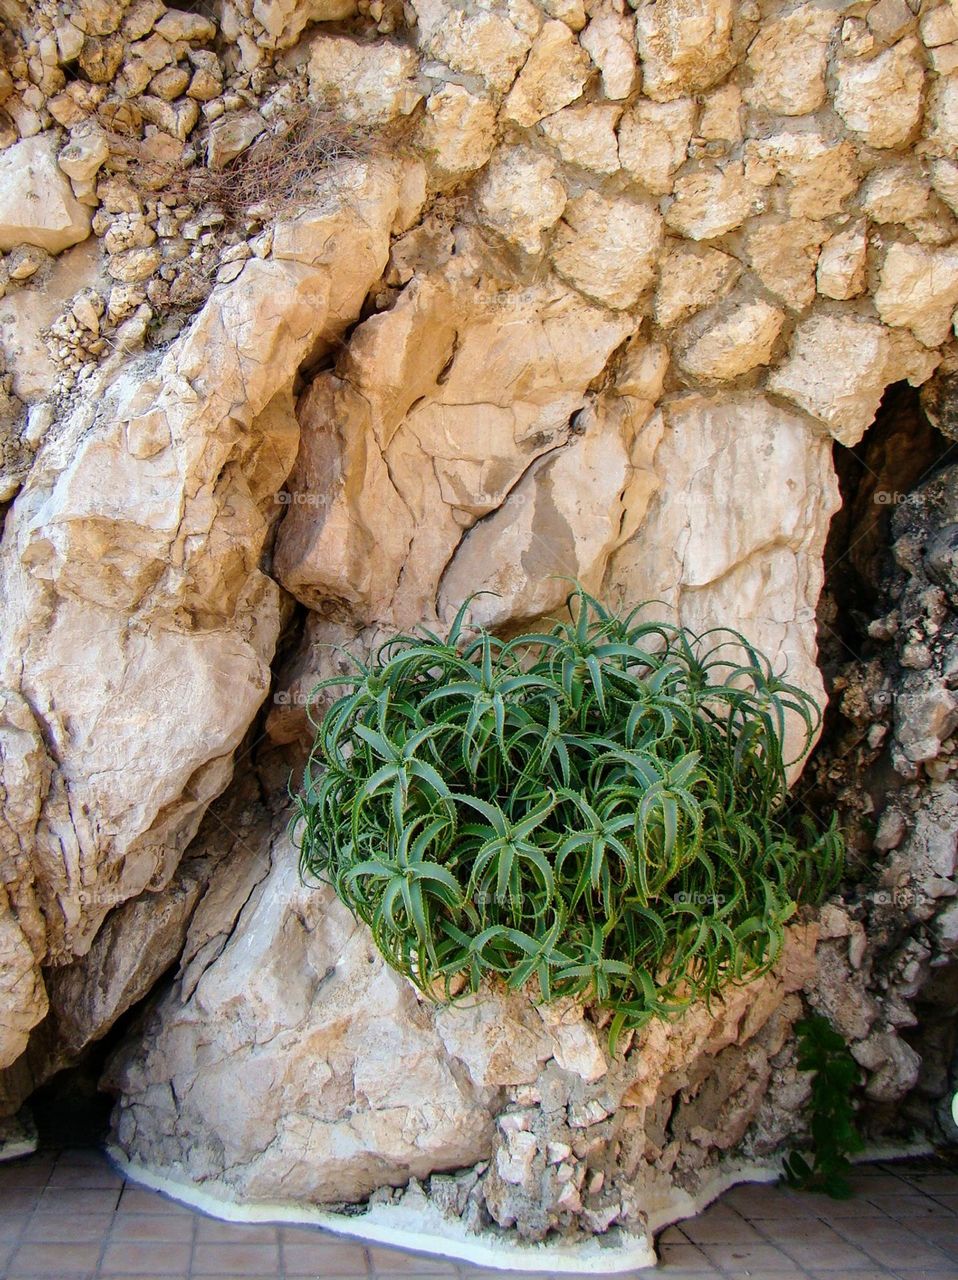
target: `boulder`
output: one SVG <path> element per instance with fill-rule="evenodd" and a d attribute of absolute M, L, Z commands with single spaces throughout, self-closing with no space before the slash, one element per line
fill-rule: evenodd
<path fill-rule="evenodd" d="M 58 166 L 58 144 L 55 134 L 48 133 L 25 139 L 0 152 L 0 250 L 8 251 L 22 244 L 33 245 L 56 254 L 86 239 L 90 234 L 91 210 L 76 199 L 66 173 Z"/>

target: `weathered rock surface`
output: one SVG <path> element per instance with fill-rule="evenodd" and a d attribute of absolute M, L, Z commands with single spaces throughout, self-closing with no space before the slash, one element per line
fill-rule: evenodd
<path fill-rule="evenodd" d="M 443 624 L 475 589 L 474 621 L 512 633 L 560 607 L 571 576 L 616 604 L 651 598 L 691 627 L 735 626 L 821 701 L 815 618 L 826 532 L 837 501 L 831 446 L 859 442 L 891 383 L 938 378 L 926 398 L 936 422 L 955 433 L 953 319 L 958 300 L 958 29 L 952 5 L 733 4 L 731 0 L 488 0 L 464 7 L 449 0 L 221 0 L 214 19 L 151 0 L 117 6 L 89 0 L 68 16 L 17 8 L 0 74 L 0 572 L 6 612 L 0 644 L 0 1065 L 0 1111 L 106 1031 L 181 954 L 179 983 L 161 1001 L 143 1047 L 124 1050 L 120 1134 L 130 1153 L 246 1195 L 389 1199 L 404 1182 L 478 1228 L 491 1222 L 527 1236 L 631 1227 L 701 1182 L 725 1150 L 765 1159 L 795 1131 L 804 1088 L 789 1036 L 806 994 L 852 1039 L 869 1095 L 887 1107 L 912 1086 L 945 1096 L 941 1050 L 911 1048 L 899 1034 L 934 955 L 958 935 L 938 902 L 952 882 L 954 702 L 940 629 L 955 586 L 953 523 L 943 508 L 900 534 L 897 553 L 924 595 L 907 602 L 894 716 L 882 722 L 895 770 L 924 796 L 900 799 L 915 829 L 880 828 L 889 874 L 921 878 L 920 937 L 880 952 L 900 901 L 870 915 L 834 902 L 822 912 L 820 945 L 787 990 L 770 980 L 673 1026 L 649 1028 L 622 1062 L 608 1062 L 599 1026 L 575 1007 L 537 1010 L 520 997 L 437 1013 L 379 965 L 334 902 L 298 887 L 276 817 L 229 823 L 240 836 L 193 836 L 250 734 L 239 776 L 278 796 L 310 733 L 304 710 L 315 678 L 338 674 L 396 627 Z M 274 681 L 263 745 L 251 728 Z M 236 1050 L 246 1105 L 235 1108 Z"/>
<path fill-rule="evenodd" d="M 0 250 L 8 251 L 21 244 L 35 245 L 52 253 L 57 253 L 86 239 L 90 232 L 91 211 L 78 202 L 66 175 L 57 164 L 57 138 L 53 135 L 40 135 L 20 142 L 0 153 Z"/>
<path fill-rule="evenodd" d="M 9 607 L 3 639 L 2 678 L 20 708 L 1 757 L 24 801 L 10 814 L 4 843 L 5 879 L 21 919 L 33 919 L 29 960 L 61 965 L 87 953 L 112 907 L 168 882 L 208 803 L 230 780 L 233 753 L 266 692 L 279 623 L 278 588 L 258 568 L 260 550 L 276 510 L 275 497 L 295 459 L 298 437 L 289 390 L 298 365 L 320 339 L 336 337 L 384 266 L 399 193 L 392 169 L 344 172 L 325 209 L 277 231 L 275 258 L 248 266 L 241 289 L 217 289 L 188 332 L 163 358 L 131 365 L 92 403 L 82 403 L 48 438 L 3 533 L 2 572 Z M 5 1066 L 23 1049 L 19 1031 L 0 1050 Z M 329 263 L 346 249 L 351 267 L 331 281 Z M 38 745 L 32 756 L 17 745 L 26 735 Z M 79 635 L 97 641 L 77 650 Z"/>
<path fill-rule="evenodd" d="M 257 863 L 232 899 L 200 906 L 178 981 L 153 1013 L 140 1047 L 121 1052 L 108 1071 L 108 1084 L 122 1093 L 114 1138 L 126 1153 L 156 1169 L 233 1198 L 323 1204 L 362 1200 L 375 1190 L 483 1162 L 462 1197 L 442 1196 L 447 1212 L 465 1214 L 469 1198 L 485 1218 L 535 1240 L 561 1224 L 591 1231 L 599 1219 L 641 1231 L 645 1215 L 667 1204 L 674 1185 L 693 1190 L 714 1168 L 726 1141 L 708 1125 L 714 1121 L 681 1093 L 709 1070 L 712 1090 L 728 1107 L 722 1130 L 743 1134 L 758 1109 L 774 1057 L 800 1004 L 793 995 L 813 973 L 814 930 L 792 929 L 780 964 L 757 987 L 734 990 L 717 1014 L 696 1006 L 673 1024 L 655 1023 L 633 1038 L 628 1056 L 610 1062 L 599 1030 L 574 1004 L 537 1010 L 530 998 L 492 990 L 458 1007 L 431 1006 L 382 962 L 367 936 L 329 891 L 301 885 L 289 844 L 266 837 L 261 848 L 272 864 L 266 877 Z M 696 1128 L 697 1140 L 680 1159 L 643 1134 L 653 1115 L 675 1105 L 674 1123 Z M 213 959 L 203 961 L 195 949 L 200 936 L 213 933 L 228 939 Z M 714 1071 L 711 1057 L 736 1041 L 750 1045 L 748 1065 L 719 1057 Z M 571 1174 L 583 1197 L 563 1194 Z"/>

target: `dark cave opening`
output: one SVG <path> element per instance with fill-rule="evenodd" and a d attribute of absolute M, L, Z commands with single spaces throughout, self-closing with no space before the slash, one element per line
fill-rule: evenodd
<path fill-rule="evenodd" d="M 872 425 L 855 448 L 833 447 L 842 504 L 831 523 L 825 554 L 825 579 L 818 610 L 819 661 L 829 698 L 822 735 L 796 788 L 800 801 L 823 819 L 837 814 L 847 842 L 846 872 L 839 905 L 866 929 L 873 975 L 868 984 L 873 997 L 896 1019 L 901 1042 L 920 1058 L 917 1079 L 909 1090 L 893 1100 L 866 1099 L 862 1119 L 871 1135 L 906 1137 L 918 1131 L 946 1144 L 955 1141 L 949 1101 L 958 1081 L 958 964 L 929 923 L 942 905 L 924 897 L 925 887 L 914 870 L 906 874 L 900 899 L 896 876 L 903 875 L 897 838 L 882 831 L 883 818 L 903 814 L 905 831 L 931 806 L 930 792 L 949 775 L 948 757 L 914 765 L 902 757 L 898 738 L 912 680 L 924 669 L 940 669 L 941 652 L 913 661 L 906 653 L 912 635 L 940 650 L 952 634 L 955 603 L 939 605 L 947 618 L 940 637 L 922 635 L 921 599 L 929 590 L 924 550 L 935 531 L 922 495 L 958 461 L 958 443 L 937 429 L 938 421 L 951 433 L 948 413 L 941 413 L 943 395 L 950 405 L 951 391 L 939 378 L 920 391 L 902 382 L 887 389 Z M 894 977 L 904 956 L 925 949 L 925 969 L 901 1008 L 896 1006 Z"/>
<path fill-rule="evenodd" d="M 885 586 L 891 561 L 890 538 L 891 517 L 897 505 L 923 480 L 934 473 L 956 447 L 933 426 L 923 409 L 919 390 L 902 381 L 887 388 L 872 424 L 858 444 L 850 448 L 834 444 L 833 459 L 843 504 L 832 519 L 825 551 L 825 580 L 819 612 L 819 659 L 826 678 L 852 654 L 868 648 L 868 624 L 887 609 Z"/>

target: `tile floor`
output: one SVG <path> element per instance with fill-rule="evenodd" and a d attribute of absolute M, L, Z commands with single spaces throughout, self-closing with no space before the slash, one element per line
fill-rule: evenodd
<path fill-rule="evenodd" d="M 211 1219 L 125 1181 L 97 1150 L 78 1149 L 42 1153 L 0 1165 L 0 1280 L 225 1280 L 281 1280 L 310 1277 L 314 1280 L 409 1280 L 453 1277 L 457 1280 L 501 1280 L 508 1275 L 380 1247 L 367 1247 L 315 1229 L 282 1226 L 227 1224 Z M 958 1157 L 901 1161 L 863 1166 L 855 1174 L 856 1197 L 843 1203 L 770 1186 L 743 1186 L 733 1189 L 697 1218 L 668 1229 L 660 1238 L 661 1265 L 656 1273 L 634 1271 L 633 1276 L 661 1276 L 666 1280 L 742 1280 L 746 1277 L 774 1280 L 958 1280 Z"/>

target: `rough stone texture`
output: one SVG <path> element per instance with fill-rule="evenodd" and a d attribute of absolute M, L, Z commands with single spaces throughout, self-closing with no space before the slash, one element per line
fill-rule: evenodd
<path fill-rule="evenodd" d="M 68 179 L 57 163 L 57 138 L 53 135 L 41 135 L 22 141 L 0 153 L 0 250 L 8 251 L 21 244 L 35 245 L 56 254 L 86 239 L 90 232 L 90 210 L 77 202 Z"/>
<path fill-rule="evenodd" d="M 654 279 L 655 263 L 662 240 L 662 221 L 654 208 L 627 200 L 606 200 L 591 191 L 568 203 L 554 239 L 553 262 L 558 273 L 587 297 L 616 309 L 634 307 Z"/>
<path fill-rule="evenodd" d="M 772 979 L 669 1027 L 648 1027 L 620 1063 L 607 1061 L 600 1021 L 572 1006 L 538 1010 L 523 996 L 439 1013 L 365 955 L 368 942 L 324 895 L 296 887 L 278 812 L 210 808 L 240 761 L 231 798 L 252 787 L 278 803 L 312 733 L 304 712 L 312 685 L 399 627 L 441 626 L 474 589 L 473 621 L 511 633 L 560 608 L 569 576 L 623 606 L 646 598 L 692 627 L 736 626 L 822 702 L 815 624 L 826 532 L 837 501 L 831 439 L 856 444 L 893 382 L 934 378 L 924 400 L 944 434 L 958 434 L 952 337 L 958 285 L 958 36 L 953 5 L 617 0 L 412 0 L 221 0 L 213 18 L 148 0 L 122 6 L 87 0 L 68 19 L 39 3 L 9 25 L 0 89 L 0 223 L 14 228 L 0 246 L 0 483 L 4 624 L 0 647 L 0 1063 L 0 1112 L 106 1032 L 180 955 L 180 979 L 161 1000 L 143 1043 L 123 1050 L 119 1130 L 130 1153 L 249 1194 L 354 1197 L 426 1196 L 479 1231 L 490 1224 L 529 1237 L 633 1227 L 700 1185 L 728 1153 L 766 1159 L 795 1133 L 804 1092 L 789 1029 L 807 1001 L 827 1011 L 853 1043 L 875 1106 L 953 1092 L 942 1045 L 901 1038 L 925 974 L 958 930 L 935 904 L 953 884 L 953 660 L 935 638 L 955 597 L 953 524 L 941 494 L 897 537 L 896 554 L 916 585 L 902 615 L 894 713 L 862 730 L 888 739 L 893 769 L 913 787 L 875 837 L 890 867 L 921 880 L 921 909 L 828 903 L 789 992 Z M 23 152 L 40 155 L 49 201 L 24 201 Z M 46 223 L 87 241 L 72 248 L 31 237 Z M 894 932 L 904 919 L 929 927 L 910 943 Z M 879 693 L 856 676 L 847 705 Z"/>
<path fill-rule="evenodd" d="M 550 21 L 545 24 L 533 44 L 526 61 L 503 106 L 503 117 L 506 122 L 528 127 L 579 98 L 590 69 L 590 60 L 564 22 Z"/>
<path fill-rule="evenodd" d="M 673 1183 L 693 1192 L 715 1166 L 709 1121 L 684 1094 L 721 1049 L 738 1041 L 750 1045 L 749 1068 L 727 1071 L 720 1057 L 712 1087 L 729 1108 L 721 1123 L 743 1133 L 754 1115 L 789 1021 L 800 1006 L 794 995 L 813 973 L 814 929 L 791 929 L 782 960 L 756 987 L 734 990 L 719 1012 L 696 1006 L 671 1025 L 656 1023 L 634 1036 L 626 1057 L 610 1063 L 601 1033 L 574 1004 L 537 1010 L 528 996 L 484 992 L 480 1010 L 473 1001 L 443 1009 L 420 1001 L 412 987 L 386 967 L 368 938 L 327 889 L 318 892 L 300 885 L 288 842 L 262 843 L 271 869 L 252 866 L 238 895 L 199 907 L 177 984 L 155 1011 L 138 1049 L 118 1055 L 107 1079 L 122 1095 L 114 1138 L 128 1154 L 240 1199 L 333 1202 L 394 1199 L 387 1189 L 434 1175 L 427 1187 L 450 1214 L 466 1215 L 469 1204 L 480 1217 L 539 1240 L 553 1227 L 593 1230 L 598 1221 L 642 1231 L 645 1215 L 666 1204 Z M 680 1157 L 644 1135 L 653 1117 L 673 1104 L 677 1125 L 698 1128 L 698 1139 Z M 462 1169 L 482 1161 L 457 1196 L 440 1171 Z M 201 959 L 195 944 L 210 933 L 228 938 L 213 958 Z M 582 1197 L 563 1194 L 571 1175 Z"/>
<path fill-rule="evenodd" d="M 496 109 L 489 99 L 472 93 L 457 84 L 446 84 L 430 96 L 426 104 L 426 113 L 420 135 L 420 144 L 426 159 L 445 175 L 465 174 L 482 168 L 495 148 Z"/>
<path fill-rule="evenodd" d="M 753 636 L 764 650 L 787 662 L 790 678 L 817 693 L 821 689 L 813 637 L 799 620 L 814 608 L 822 582 L 821 554 L 830 517 L 838 505 L 837 489 L 830 469 L 830 443 L 798 414 L 777 407 L 762 396 L 689 394 L 668 402 L 652 416 L 638 442 L 649 436 L 647 466 L 653 477 L 668 477 L 667 483 L 654 479 L 641 537 L 630 540 L 613 558 L 609 578 L 621 599 L 663 601 L 684 624 L 700 630 L 712 617 Z M 744 485 L 740 477 L 761 458 L 761 483 Z M 668 551 L 653 559 L 644 554 L 645 536 Z M 726 497 L 718 508 L 709 497 L 718 488 Z"/>
<path fill-rule="evenodd" d="M 479 191 L 479 206 L 485 222 L 504 237 L 530 253 L 542 251 L 542 232 L 554 226 L 561 215 L 567 200 L 565 188 L 555 177 L 556 167 L 554 161 L 521 148 L 496 153 L 485 172 Z"/>
<path fill-rule="evenodd" d="M 289 390 L 296 367 L 319 338 L 339 333 L 384 265 L 398 197 L 392 170 L 362 165 L 345 172 L 319 214 L 276 234 L 274 258 L 246 269 L 243 289 L 217 289 L 187 334 L 160 360 L 133 363 L 94 402 L 80 404 L 45 443 L 4 531 L 2 570 L 8 610 L 3 639 L 2 681 L 20 700 L 9 760 L 22 760 L 24 733 L 44 742 L 28 775 L 16 781 L 25 800 L 9 813 L 3 848 L 9 891 L 22 920 L 32 920 L 32 961 L 62 964 L 85 954 L 112 907 L 168 881 L 206 806 L 230 779 L 233 753 L 266 692 L 279 623 L 278 589 L 258 568 L 259 553 L 276 510 L 274 496 L 294 461 L 298 438 Z M 351 268 L 332 282 L 329 264 L 344 252 Z M 3 1048 L 4 1066 L 17 1056 L 19 1038 Z M 96 644 L 77 650 L 79 635 L 96 637 Z"/>
<path fill-rule="evenodd" d="M 695 106 L 691 99 L 684 98 L 667 103 L 640 101 L 624 116 L 618 131 L 620 163 L 623 169 L 650 192 L 657 195 L 666 194 L 672 190 L 675 172 L 685 160 L 694 125 Z"/>
<path fill-rule="evenodd" d="M 947 340 L 952 323 L 952 316 L 958 301 L 958 250 L 950 249 L 935 250 L 916 245 L 895 244 L 890 247 L 883 262 L 879 287 L 875 296 L 875 303 L 881 319 L 887 324 L 907 327 L 928 347 L 937 347 Z"/>
<path fill-rule="evenodd" d="M 755 106 L 776 115 L 800 116 L 815 111 L 824 104 L 826 97 L 825 77 L 828 42 L 839 21 L 837 13 L 813 4 L 805 4 L 766 26 L 748 49 L 748 66 L 753 78 L 747 92 L 748 99 Z"/>
<path fill-rule="evenodd" d="M 919 55 L 920 45 L 914 37 L 908 37 L 870 61 L 851 60 L 838 68 L 838 82 L 835 99 L 835 109 L 850 129 L 859 134 L 868 145 L 880 148 L 895 147 L 909 139 L 921 120 L 924 71 Z"/>
<path fill-rule="evenodd" d="M 736 53 L 735 31 L 736 7 L 732 0 L 714 0 L 711 4 L 698 0 L 645 0 L 636 7 L 637 40 L 642 63 L 644 92 L 655 101 L 667 101 L 692 91 L 700 91 L 720 82 L 734 64 Z"/>
<path fill-rule="evenodd" d="M 915 384 L 923 382 L 932 372 L 938 360 L 912 339 L 902 341 L 900 336 L 873 320 L 853 316 L 823 315 L 803 321 L 794 332 L 787 360 L 770 377 L 768 387 L 820 419 L 843 445 L 855 444 L 873 420 L 884 388 L 893 382 L 907 378 Z"/>
<path fill-rule="evenodd" d="M 413 51 L 397 44 L 363 45 L 349 39 L 321 34 L 312 38 L 308 70 L 310 90 L 313 95 L 341 113 L 349 121 L 367 125 L 381 124 L 411 112 L 423 96 L 414 82 L 419 63 Z"/>
<path fill-rule="evenodd" d="M 542 120 L 540 126 L 543 135 L 554 144 L 561 158 L 567 163 L 601 174 L 612 174 L 619 168 L 619 144 L 616 137 L 615 126 L 621 113 L 619 107 L 612 105 L 597 105 L 588 107 L 569 107 Z"/>
<path fill-rule="evenodd" d="M 715 314 L 707 312 L 694 322 L 678 357 L 680 366 L 689 374 L 706 381 L 731 381 L 760 365 L 768 364 L 785 317 L 781 310 L 760 299 L 741 303 L 730 310 Z"/>

